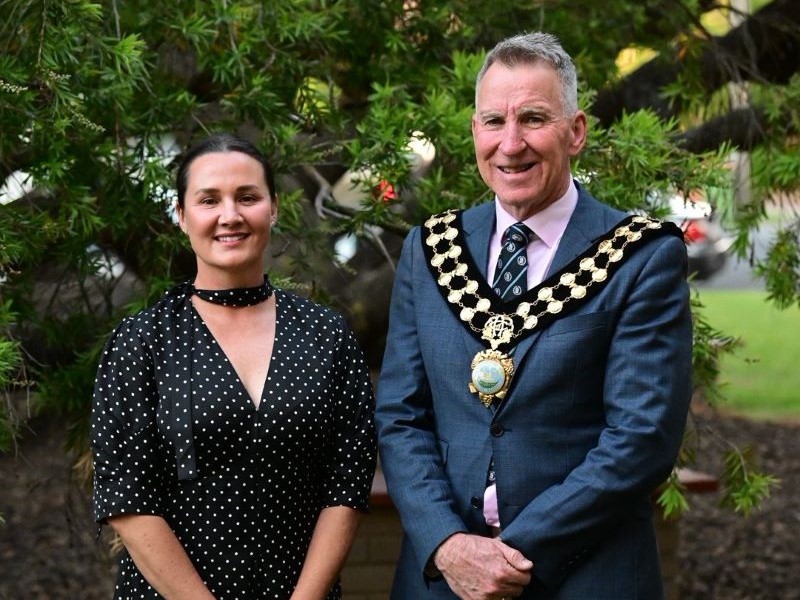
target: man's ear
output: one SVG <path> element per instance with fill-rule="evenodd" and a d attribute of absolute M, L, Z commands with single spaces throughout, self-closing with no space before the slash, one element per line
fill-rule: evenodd
<path fill-rule="evenodd" d="M 574 114 L 571 125 L 571 141 L 569 147 L 569 156 L 577 156 L 583 148 L 586 142 L 588 130 L 588 124 L 586 114 L 580 110 Z"/>

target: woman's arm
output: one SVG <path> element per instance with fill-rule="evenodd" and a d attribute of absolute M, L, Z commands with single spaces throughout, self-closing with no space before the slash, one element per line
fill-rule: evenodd
<path fill-rule="evenodd" d="M 120 536 L 127 550 L 140 572 L 151 586 L 167 600 L 216 600 L 204 584 L 180 542 L 164 519 L 155 515 L 125 514 L 108 518 L 108 523 Z"/>
<path fill-rule="evenodd" d="M 332 506 L 322 510 L 317 521 L 299 579 L 291 600 L 324 600 L 340 573 L 356 535 L 362 514 L 354 509 L 343 506 Z"/>

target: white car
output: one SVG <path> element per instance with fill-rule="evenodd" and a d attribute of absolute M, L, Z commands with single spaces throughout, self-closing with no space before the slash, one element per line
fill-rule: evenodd
<path fill-rule="evenodd" d="M 703 198 L 697 197 L 693 194 L 687 199 L 677 193 L 669 197 L 666 204 L 670 211 L 667 219 L 677 224 L 684 232 L 684 237 L 687 247 L 689 263 L 689 272 L 695 279 L 700 280 L 708 279 L 720 270 L 726 263 L 728 251 L 732 244 L 734 238 L 726 234 L 715 217 L 712 205 Z"/>

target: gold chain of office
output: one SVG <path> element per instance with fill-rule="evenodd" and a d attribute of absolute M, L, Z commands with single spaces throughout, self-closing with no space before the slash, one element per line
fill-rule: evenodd
<path fill-rule="evenodd" d="M 623 260 L 627 246 L 641 239 L 645 229 L 659 229 L 663 226 L 660 221 L 644 216 L 633 216 L 628 224 L 618 226 L 611 236 L 602 240 L 579 261 L 577 272 L 562 272 L 555 284 L 539 287 L 534 300 L 520 302 L 513 312 L 496 312 L 491 309 L 491 301 L 478 295 L 479 283 L 474 277 L 481 275 L 469 274 L 469 265 L 459 259 L 464 250 L 458 229 L 451 225 L 457 218 L 455 209 L 430 217 L 425 223 L 427 235 L 424 241 L 433 251 L 429 262 L 438 275 L 437 282 L 446 292 L 445 296 L 448 302 L 460 308 L 458 314 L 461 320 L 490 345 L 494 351 L 501 345 L 508 344 L 525 331 L 531 331 L 537 328 L 543 315 L 558 315 L 570 301 L 584 299 L 590 287 L 604 283 L 608 277 L 608 265 Z M 460 288 L 453 285 L 456 281 L 464 282 Z"/>

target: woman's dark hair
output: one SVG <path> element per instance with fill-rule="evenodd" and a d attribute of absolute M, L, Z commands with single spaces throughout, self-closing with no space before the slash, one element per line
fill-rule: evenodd
<path fill-rule="evenodd" d="M 188 173 L 191 163 L 200 156 L 211 153 L 224 152 L 240 152 L 253 158 L 261 164 L 271 200 L 275 201 L 275 186 L 272 168 L 266 157 L 250 142 L 233 134 L 225 133 L 218 133 L 198 142 L 189 149 L 184 156 L 179 166 L 176 177 L 176 181 L 178 197 L 178 203 L 181 209 L 184 209 L 185 195 L 188 183 Z"/>

